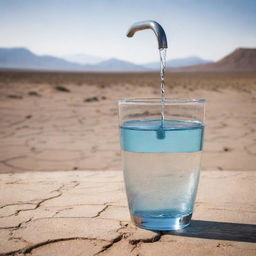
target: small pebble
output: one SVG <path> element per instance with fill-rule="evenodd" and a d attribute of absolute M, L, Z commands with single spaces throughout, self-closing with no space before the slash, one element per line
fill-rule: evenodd
<path fill-rule="evenodd" d="M 56 86 L 55 89 L 62 92 L 70 92 L 70 90 L 65 87 L 61 86 Z"/>
<path fill-rule="evenodd" d="M 94 102 L 99 101 L 98 97 L 95 96 L 95 97 L 86 98 L 84 101 L 85 102 Z"/>
<path fill-rule="evenodd" d="M 35 91 L 31 91 L 27 93 L 29 94 L 27 95 L 39 97 L 42 96 Z"/>
<path fill-rule="evenodd" d="M 22 99 L 23 97 L 19 95 L 9 95 L 6 97 L 10 98 L 15 99 Z"/>

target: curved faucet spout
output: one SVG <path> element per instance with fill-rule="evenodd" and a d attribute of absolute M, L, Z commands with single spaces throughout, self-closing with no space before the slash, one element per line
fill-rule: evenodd
<path fill-rule="evenodd" d="M 158 47 L 159 49 L 168 47 L 167 42 L 167 40 L 165 32 L 160 24 L 155 21 L 149 20 L 145 21 L 143 21 L 134 23 L 130 28 L 128 31 L 127 36 L 128 37 L 133 37 L 134 34 L 138 31 L 146 29 L 152 29 L 154 32 L 157 38 L 158 42 Z"/>

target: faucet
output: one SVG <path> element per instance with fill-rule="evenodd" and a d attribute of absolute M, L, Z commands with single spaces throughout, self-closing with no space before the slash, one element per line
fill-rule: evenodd
<path fill-rule="evenodd" d="M 143 21 L 134 23 L 130 28 L 128 31 L 127 36 L 128 37 L 134 37 L 132 36 L 136 33 L 135 32 L 146 29 L 152 29 L 154 32 L 157 38 L 158 42 L 158 48 L 160 49 L 169 47 L 167 45 L 167 40 L 165 32 L 160 24 L 155 21 L 151 20 L 146 20 L 148 21 Z"/>

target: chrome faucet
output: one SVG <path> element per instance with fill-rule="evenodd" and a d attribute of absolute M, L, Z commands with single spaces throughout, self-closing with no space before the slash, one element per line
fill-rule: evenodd
<path fill-rule="evenodd" d="M 138 31 L 146 29 L 152 29 L 154 32 L 157 38 L 158 42 L 158 47 L 159 49 L 166 48 L 168 47 L 167 42 L 167 40 L 165 32 L 160 24 L 155 21 L 149 20 L 145 21 L 143 21 L 134 23 L 130 28 L 128 31 L 127 36 L 128 37 L 133 37 L 134 34 Z"/>

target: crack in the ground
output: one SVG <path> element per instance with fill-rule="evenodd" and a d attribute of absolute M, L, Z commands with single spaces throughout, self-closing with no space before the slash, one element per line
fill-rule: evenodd
<path fill-rule="evenodd" d="M 19 229 L 22 225 L 27 223 L 31 221 L 32 219 L 33 218 L 29 218 L 29 219 L 24 221 L 20 223 L 15 227 L 12 228 L 11 233 L 12 235 L 12 232 Z"/>
<path fill-rule="evenodd" d="M 32 169 L 25 168 L 19 167 L 13 165 L 8 162 L 6 162 L 2 161 L 4 162 L 0 162 L 7 167 L 21 171 L 25 171 L 24 172 L 28 171 L 32 171 Z M 27 156 L 24 156 L 25 159 Z"/>
<path fill-rule="evenodd" d="M 58 215 L 61 212 L 67 210 L 73 209 L 73 207 L 66 207 L 66 208 L 64 208 L 57 211 L 54 213 L 54 215 L 52 216 L 52 218 L 55 218 L 57 214 Z M 58 216 L 57 216 L 58 217 Z"/>
<path fill-rule="evenodd" d="M 22 225 L 27 223 L 31 221 L 33 219 L 31 218 L 28 219 L 19 223 L 18 225 L 14 226 L 4 227 L 0 227 L 0 230 L 9 229 L 10 231 L 10 233 L 8 234 L 12 235 L 12 232 L 19 229 Z"/>
<path fill-rule="evenodd" d="M 116 244 L 123 241 L 127 241 L 129 244 L 133 245 L 131 252 L 138 248 L 138 245 L 139 247 L 141 243 L 154 243 L 160 240 L 162 235 L 165 233 L 161 232 L 155 232 L 156 234 L 157 235 L 152 238 L 133 239 L 129 240 L 127 239 L 133 234 L 130 232 L 126 231 L 122 231 L 122 229 L 127 228 L 127 224 L 122 224 L 120 220 L 120 226 L 121 226 L 117 231 L 117 232 L 121 231 L 121 232 L 120 236 L 119 236 L 113 240 L 107 245 L 103 247 L 103 249 L 95 254 L 93 255 L 96 256 L 101 255 L 101 254 L 110 249 Z"/>
<path fill-rule="evenodd" d="M 20 212 L 34 210 L 37 208 L 27 208 L 29 209 L 21 209 L 17 210 L 13 213 L 9 215 L 1 216 L 0 217 L 1 218 L 5 218 L 13 216 L 17 216 L 19 213 Z M 34 205 L 36 207 L 36 204 L 31 204 Z"/>
<path fill-rule="evenodd" d="M 21 167 L 17 167 L 9 163 L 11 161 L 18 159 L 26 158 L 29 156 L 25 155 L 20 155 L 22 156 L 18 156 L 14 157 L 1 160 L 0 163 L 6 166 L 7 167 L 23 171 L 26 171 L 29 170 Z"/>
<path fill-rule="evenodd" d="M 27 157 L 27 155 L 19 155 L 21 156 L 17 156 L 5 159 L 1 160 L 0 163 L 4 163 L 10 161 L 22 158 Z"/>
<path fill-rule="evenodd" d="M 103 211 L 104 212 L 109 206 L 110 205 L 106 205 L 103 209 L 98 212 L 93 218 L 99 217 Z"/>
<path fill-rule="evenodd" d="M 24 211 L 29 211 L 34 210 L 40 207 L 43 203 L 52 199 L 58 198 L 59 197 L 63 194 L 61 190 L 65 187 L 65 184 L 62 185 L 57 189 L 53 191 L 50 192 L 53 193 L 51 192 L 56 192 L 59 194 L 43 199 L 37 203 L 34 209 L 18 210 L 17 214 L 19 214 L 19 212 Z"/>
<path fill-rule="evenodd" d="M 154 243 L 160 240 L 161 239 L 162 233 L 158 232 L 155 234 L 157 235 L 152 238 L 137 239 L 133 239 L 129 241 L 130 244 L 135 245 L 141 243 Z"/>
<path fill-rule="evenodd" d="M 251 146 L 254 146 L 254 144 L 250 144 L 252 145 L 244 146 L 244 149 L 249 155 L 254 156 L 256 155 L 256 153 L 252 152 L 250 149 Z"/>
<path fill-rule="evenodd" d="M 0 256 L 13 256 L 20 253 L 25 254 L 29 254 L 35 249 L 46 245 L 63 241 L 81 240 L 99 241 L 105 241 L 105 240 L 93 238 L 79 237 L 71 237 L 69 238 L 62 238 L 50 240 L 45 241 L 35 244 L 27 246 L 24 248 L 18 250 L 12 251 L 5 253 L 0 253 Z"/>
<path fill-rule="evenodd" d="M 32 251 L 33 250 L 42 246 L 47 245 L 53 243 L 64 241 L 79 240 L 89 240 L 93 241 L 100 240 L 95 238 L 78 237 L 74 237 L 72 238 L 64 238 L 49 240 L 33 245 L 26 248 L 22 250 L 22 253 L 27 254 L 27 253 L 31 253 Z"/>
<path fill-rule="evenodd" d="M 16 215 L 17 215 L 21 212 L 26 211 L 32 211 L 38 208 L 45 202 L 59 197 L 63 195 L 63 191 L 61 191 L 66 189 L 64 188 L 68 186 L 71 184 L 64 184 L 59 187 L 59 188 L 52 191 L 50 193 L 56 192 L 59 194 L 46 198 L 45 198 L 41 200 L 36 204 L 35 208 L 31 209 L 21 209 L 16 211 Z M 73 188 L 77 187 L 80 183 L 77 181 L 73 181 L 73 183 L 76 183 L 71 187 Z"/>
<path fill-rule="evenodd" d="M 27 121 L 27 120 L 25 117 L 24 119 L 17 121 L 16 121 L 13 123 L 9 123 L 8 126 L 9 128 L 23 123 Z"/>
<path fill-rule="evenodd" d="M 68 186 L 71 184 L 63 184 L 57 189 L 50 192 L 50 193 L 57 192 L 58 192 L 58 194 L 47 198 L 45 198 L 41 200 L 37 203 L 34 203 L 35 207 L 31 209 L 32 208 L 26 209 L 20 209 L 15 212 L 16 213 L 9 216 L 11 216 L 15 215 L 16 217 L 21 212 L 28 211 L 32 211 L 38 209 L 43 203 L 52 199 L 58 198 L 59 197 L 63 195 L 62 189 L 63 191 L 67 185 Z M 30 222 L 33 218 L 29 218 L 28 220 L 21 222 L 17 225 L 15 226 L 5 227 L 1 227 L 0 229 L 11 229 L 16 230 L 20 228 L 23 224 Z M 80 184 L 78 181 L 74 181 L 72 182 L 76 184 L 71 187 L 74 188 Z M 5 205 L 0 208 L 3 208 L 9 205 Z M 11 205 L 19 205 L 17 204 L 8 204 Z M 30 204 L 32 204 L 31 201 Z M 30 203 L 25 203 L 28 204 Z M 7 217 L 9 217 L 8 215 Z M 0 255 L 1 256 L 1 253 Z"/>
<path fill-rule="evenodd" d="M 103 247 L 103 249 L 98 252 L 94 254 L 94 256 L 99 255 L 102 253 L 103 253 L 109 249 L 115 244 L 123 240 L 123 236 L 124 238 L 123 234 L 120 234 L 119 236 L 114 239 L 107 245 Z"/>
<path fill-rule="evenodd" d="M 19 203 L 7 204 L 0 206 L 0 209 L 10 206 L 14 206 L 28 204 L 35 205 L 35 203 L 27 202 L 21 202 Z"/>
<path fill-rule="evenodd" d="M 110 249 L 113 245 L 117 243 L 122 241 L 122 240 L 127 238 L 129 236 L 128 232 L 120 232 L 121 229 L 126 228 L 127 226 L 127 224 L 123 224 L 121 220 L 119 223 L 120 225 L 120 229 L 119 227 L 116 231 L 121 233 L 120 234 L 120 235 L 114 239 L 107 245 L 103 247 L 103 249 L 93 255 L 95 256 L 99 255 Z M 105 206 L 104 210 L 106 208 Z M 108 206 L 107 204 L 106 206 Z"/>

